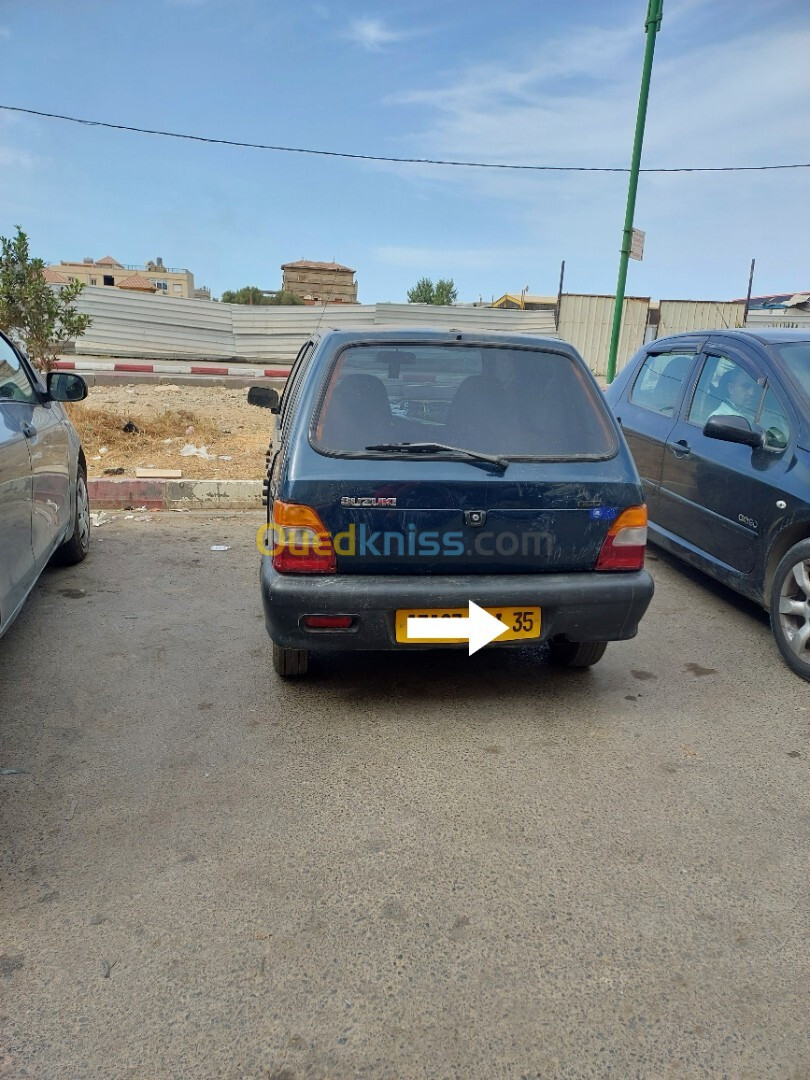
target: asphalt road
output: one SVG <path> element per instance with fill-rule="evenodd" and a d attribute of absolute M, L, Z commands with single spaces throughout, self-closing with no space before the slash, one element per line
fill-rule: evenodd
<path fill-rule="evenodd" d="M 615 645 L 592 672 L 559 674 L 547 666 L 542 649 L 336 658 L 317 665 L 306 682 L 284 684 L 273 675 L 258 597 L 257 514 L 216 516 L 169 514 L 94 528 L 92 557 L 81 567 L 46 573 L 21 618 L 0 645 L 0 767 L 25 771 L 0 776 L 0 1076 L 47 1078 L 269 1078 L 273 1080 L 702 1077 L 805 1079 L 810 1076 L 810 799 L 810 692 L 781 662 L 759 611 L 660 557 L 652 562 L 658 592 L 637 640 Z"/>

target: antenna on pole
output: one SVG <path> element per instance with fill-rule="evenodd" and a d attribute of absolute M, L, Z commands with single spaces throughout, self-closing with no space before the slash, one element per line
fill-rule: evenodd
<path fill-rule="evenodd" d="M 755 259 L 752 259 L 751 262 L 747 293 L 744 310 L 743 319 L 743 326 L 747 325 L 747 321 L 752 293 L 752 288 L 755 265 Z"/>
<path fill-rule="evenodd" d="M 555 312 L 555 329 L 559 332 L 561 312 L 561 304 L 563 291 L 565 270 L 565 260 L 562 260 L 561 265 L 557 301 Z"/>

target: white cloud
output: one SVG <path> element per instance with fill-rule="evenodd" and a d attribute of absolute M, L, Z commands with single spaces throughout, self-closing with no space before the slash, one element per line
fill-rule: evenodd
<path fill-rule="evenodd" d="M 345 36 L 350 40 L 368 50 L 374 52 L 382 51 L 388 45 L 403 41 L 415 36 L 412 31 L 395 31 L 387 28 L 380 19 L 374 18 L 353 20 Z"/>
<path fill-rule="evenodd" d="M 0 167 L 5 168 L 32 169 L 38 163 L 38 159 L 33 155 L 25 151 L 5 146 L 0 146 Z"/>
<path fill-rule="evenodd" d="M 6 27 L 0 25 L 0 40 L 4 40 L 8 39 L 11 35 L 11 31 Z"/>
<path fill-rule="evenodd" d="M 631 23 L 606 31 L 594 27 L 579 34 L 513 47 L 509 57 L 437 74 L 434 83 L 386 100 L 388 105 L 407 108 L 411 134 L 389 143 L 392 155 L 503 163 L 625 167 L 629 166 L 644 44 L 643 30 L 636 17 Z M 753 33 L 753 22 L 732 37 L 697 32 L 716 14 L 707 0 L 673 0 L 657 42 L 642 166 L 651 167 L 744 165 L 809 161 L 804 129 L 795 108 L 810 92 L 810 30 L 772 7 L 771 18 Z M 643 175 L 635 221 L 648 231 L 648 259 L 633 268 L 631 290 L 667 294 L 737 296 L 751 255 L 770 259 L 791 282 L 807 248 L 803 228 L 807 172 Z M 512 287 L 525 275 L 552 277 L 554 260 L 568 259 L 569 288 L 596 291 L 613 289 L 627 188 L 627 174 L 550 173 L 386 165 L 425 199 L 451 193 L 469 200 L 470 212 L 519 240 L 506 262 L 484 249 L 447 251 L 447 261 L 485 275 L 488 267 L 509 266 Z M 380 258 L 405 268 L 443 268 L 441 249 L 382 248 Z"/>
<path fill-rule="evenodd" d="M 629 160 L 637 100 L 643 37 L 635 25 L 607 32 L 594 29 L 569 40 L 548 41 L 535 60 L 518 63 L 480 65 L 442 87 L 417 90 L 388 100 L 392 104 L 415 106 L 427 113 L 427 128 L 407 139 L 413 155 L 522 164 L 597 165 L 625 167 Z M 758 163 L 804 158 L 802 125 L 795 120 L 795 102 L 810 93 L 810 31 L 794 25 L 764 29 L 755 35 L 692 48 L 686 63 L 681 49 L 660 50 L 654 69 L 644 154 L 646 166 Z M 474 174 L 457 169 L 457 179 L 466 182 Z"/>

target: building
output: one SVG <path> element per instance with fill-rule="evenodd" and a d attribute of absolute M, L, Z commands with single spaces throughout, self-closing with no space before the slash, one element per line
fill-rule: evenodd
<path fill-rule="evenodd" d="M 333 262 L 328 263 L 301 260 L 282 265 L 283 278 L 282 289 L 296 295 L 309 304 L 338 303 L 357 304 L 357 284 L 354 278 L 355 270 Z"/>
<path fill-rule="evenodd" d="M 747 326 L 767 327 L 799 328 L 806 329 L 810 328 L 810 291 L 776 294 L 765 296 L 755 296 L 750 298 L 746 322 Z"/>
<path fill-rule="evenodd" d="M 556 308 L 558 300 L 556 296 L 551 297 L 531 295 L 524 292 L 517 294 L 505 294 L 491 304 L 493 308 L 528 310 L 546 310 Z"/>
<path fill-rule="evenodd" d="M 109 255 L 97 261 L 87 257 L 81 262 L 62 261 L 46 267 L 46 279 L 55 284 L 76 280 L 90 286 L 111 287 L 142 292 L 151 292 L 178 298 L 193 298 L 195 294 L 194 277 L 190 270 L 166 267 L 160 257 L 143 265 L 121 264 Z"/>

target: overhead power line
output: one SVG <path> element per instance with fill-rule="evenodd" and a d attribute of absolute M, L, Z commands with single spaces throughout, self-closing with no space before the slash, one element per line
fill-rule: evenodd
<path fill-rule="evenodd" d="M 210 144 L 277 152 L 312 155 L 344 159 L 406 164 L 544 172 L 628 173 L 631 169 L 622 167 L 559 165 L 538 165 L 400 157 L 266 144 L 159 130 L 76 117 L 9 105 L 0 104 L 2 110 L 69 122 L 87 126 Z M 641 168 L 640 172 L 653 174 L 745 172 L 802 169 L 810 169 L 810 163 L 789 163 L 788 164 L 654 168 Z"/>

